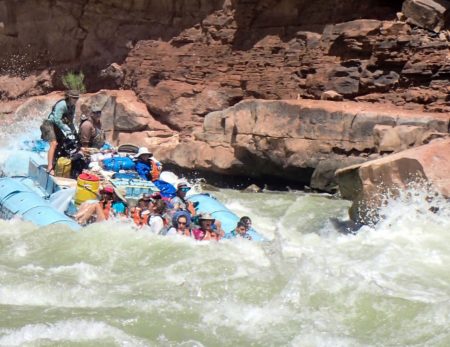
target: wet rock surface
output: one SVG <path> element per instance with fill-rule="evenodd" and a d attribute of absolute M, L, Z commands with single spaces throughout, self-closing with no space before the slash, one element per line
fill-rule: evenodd
<path fill-rule="evenodd" d="M 357 223 L 367 224 L 376 223 L 379 218 L 379 209 L 385 200 L 399 195 L 399 190 L 405 190 L 416 182 L 422 187 L 427 184 L 432 184 L 432 189 L 446 198 L 450 198 L 450 183 L 449 179 L 450 165 L 450 137 L 439 139 L 425 145 L 411 149 L 376 160 L 370 161 L 363 164 L 351 166 L 337 171 L 337 176 L 342 197 L 354 201 L 350 211 L 350 218 Z M 433 193 L 430 191 L 430 200 Z"/>

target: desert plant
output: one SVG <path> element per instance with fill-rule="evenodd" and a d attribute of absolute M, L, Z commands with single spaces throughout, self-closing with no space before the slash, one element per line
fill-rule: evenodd
<path fill-rule="evenodd" d="M 81 92 L 79 93 L 84 93 L 86 92 L 86 88 L 84 84 L 84 76 L 83 72 L 77 73 L 79 74 L 72 72 L 68 72 L 68 73 L 62 76 L 62 82 L 65 87 L 69 90 L 75 90 Z"/>

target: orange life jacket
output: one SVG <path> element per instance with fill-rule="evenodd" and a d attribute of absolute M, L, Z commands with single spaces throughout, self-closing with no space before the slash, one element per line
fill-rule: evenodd
<path fill-rule="evenodd" d="M 150 214 L 148 210 L 141 211 L 143 209 L 136 207 L 133 212 L 132 215 L 133 220 L 136 225 L 139 226 L 147 225 Z M 148 213 L 143 213 L 146 212 Z"/>
<path fill-rule="evenodd" d="M 152 160 L 151 167 L 151 173 L 152 181 L 158 180 L 160 176 L 161 170 L 162 172 L 162 167 L 160 163 L 159 165 L 156 161 Z"/>
<path fill-rule="evenodd" d="M 102 201 L 99 202 L 99 203 L 104 213 L 106 221 L 108 219 L 109 219 L 112 203 L 112 201 L 108 201 L 106 204 Z"/>
<path fill-rule="evenodd" d="M 196 214 L 195 208 L 192 202 L 191 201 L 187 201 L 186 204 L 186 208 L 191 215 L 191 216 L 195 216 Z"/>

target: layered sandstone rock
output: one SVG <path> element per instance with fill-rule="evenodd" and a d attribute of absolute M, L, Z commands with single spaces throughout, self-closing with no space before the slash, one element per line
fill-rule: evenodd
<path fill-rule="evenodd" d="M 447 77 L 449 69 L 447 58 L 450 48 L 447 36 L 438 36 L 401 21 L 384 21 L 377 19 L 361 19 L 335 24 L 326 24 L 313 15 L 308 26 L 287 27 L 281 32 L 279 28 L 265 29 L 262 34 L 257 21 L 239 19 L 240 12 L 222 10 L 211 14 L 200 25 L 185 31 L 168 42 L 140 41 L 129 54 L 123 66 L 125 76 L 124 85 L 134 89 L 147 105 L 154 116 L 172 128 L 187 133 L 200 126 L 206 113 L 231 106 L 243 99 L 260 98 L 264 99 L 329 98 L 329 93 L 333 90 L 336 99 L 352 99 L 412 108 L 419 107 L 424 111 L 437 112 L 449 111 Z M 293 3 L 287 1 L 282 8 L 278 2 L 269 10 L 262 7 L 259 15 L 266 18 L 278 8 L 289 20 L 301 22 L 305 18 L 294 10 Z M 309 11 L 313 11 L 315 5 L 310 5 Z"/>
<path fill-rule="evenodd" d="M 45 70 L 37 74 L 32 74 L 26 77 L 12 76 L 0 76 L 0 100 L 3 99 L 14 100 L 23 97 L 35 96 L 44 94 L 53 89 L 52 78 L 52 73 L 47 70 Z"/>
<path fill-rule="evenodd" d="M 426 145 L 411 149 L 379 159 L 341 169 L 336 172 L 342 197 L 354 201 L 350 211 L 350 217 L 354 222 L 366 224 L 375 223 L 379 217 L 379 209 L 387 198 L 398 196 L 400 190 L 406 190 L 411 183 L 418 182 L 424 186 L 428 183 L 432 185 L 434 190 L 446 197 L 450 198 L 450 181 L 449 177 L 450 169 L 450 138 L 436 140 Z"/>
<path fill-rule="evenodd" d="M 184 140 L 164 159 L 183 167 L 201 169 L 252 176 L 276 176 L 309 184 L 311 174 L 304 171 L 311 168 L 315 169 L 311 183 L 314 189 L 331 190 L 334 183 L 333 177 L 335 169 L 359 162 L 367 161 L 369 157 L 376 157 L 382 152 L 391 152 L 422 144 L 433 136 L 444 136 L 449 133 L 450 115 L 407 111 L 399 108 L 395 109 L 361 103 L 304 100 L 278 101 L 253 100 L 242 102 L 226 110 L 209 113 L 205 118 L 202 130 L 195 133 L 195 141 Z M 387 148 L 387 135 L 382 133 L 383 127 L 403 136 L 398 145 Z"/>
<path fill-rule="evenodd" d="M 94 110 L 101 110 L 101 116 L 102 128 L 105 132 L 108 141 L 115 145 L 130 143 L 140 146 L 145 146 L 153 149 L 174 148 L 178 143 L 178 136 L 165 125 L 155 120 L 148 111 L 144 103 L 140 102 L 133 91 L 117 90 L 103 90 L 97 93 L 81 95 L 76 107 L 75 124 L 78 124 L 81 114 L 89 114 Z M 64 93 L 59 92 L 41 96 L 29 98 L 23 101 L 4 103 L 0 113 L 5 116 L 0 119 L 1 124 L 9 124 L 13 122 L 24 122 L 35 120 L 39 121 L 47 118 L 54 104 L 64 98 Z"/>
<path fill-rule="evenodd" d="M 194 1 L 186 0 L 144 1 L 78 0 L 35 0 L 27 1 L 1 0 L 0 5 L 0 43 L 4 49 L 0 53 L 0 58 L 5 58 L 2 68 L 16 73 L 38 65 L 87 62 L 93 60 L 99 63 L 123 58 L 133 43 L 140 39 L 170 39 L 184 29 L 193 26 L 210 13 L 222 8 L 223 0 Z"/>
<path fill-rule="evenodd" d="M 163 163 L 171 163 L 183 168 L 202 170 L 231 175 L 241 175 L 257 177 L 275 177 L 309 185 L 318 190 L 333 191 L 336 185 L 334 173 L 337 169 L 379 157 L 385 154 L 424 144 L 435 138 L 448 136 L 450 114 L 435 114 L 389 108 L 364 103 L 303 100 L 279 101 L 248 100 L 222 111 L 212 112 L 205 116 L 203 126 L 190 137 L 180 137 L 178 133 L 153 118 L 146 107 L 132 91 L 115 91 L 105 90 L 97 93 L 82 95 L 77 105 L 77 119 L 82 114 L 89 114 L 93 109 L 102 111 L 101 120 L 108 139 L 114 145 L 129 143 L 139 146 L 147 146 Z M 55 102 L 63 97 L 62 93 L 54 93 L 47 96 L 31 98 L 19 106 L 11 119 L 17 121 L 31 119 L 43 119 L 48 115 Z"/>

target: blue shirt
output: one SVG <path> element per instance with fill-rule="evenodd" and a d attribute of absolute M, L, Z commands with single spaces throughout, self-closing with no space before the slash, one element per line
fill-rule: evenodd
<path fill-rule="evenodd" d="M 55 124 L 63 133 L 63 134 L 67 136 L 73 132 L 70 126 L 66 124 L 63 120 L 64 116 L 69 117 L 69 121 L 73 123 L 73 119 L 75 107 L 69 108 L 65 100 L 59 100 L 55 105 L 53 109 L 48 118 L 48 120 Z"/>
<path fill-rule="evenodd" d="M 115 215 L 120 214 L 125 214 L 126 212 L 126 205 L 121 201 L 116 201 L 112 203 L 111 207 Z"/>

